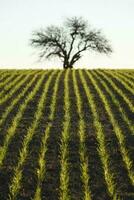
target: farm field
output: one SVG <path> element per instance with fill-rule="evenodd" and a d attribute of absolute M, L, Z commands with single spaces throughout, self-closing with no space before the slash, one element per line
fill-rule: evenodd
<path fill-rule="evenodd" d="M 99 69 L 93 70 L 77 70 L 72 69 L 68 70 L 0 70 L 0 200 L 101 200 L 134 200 L 134 70 L 103 70 Z"/>

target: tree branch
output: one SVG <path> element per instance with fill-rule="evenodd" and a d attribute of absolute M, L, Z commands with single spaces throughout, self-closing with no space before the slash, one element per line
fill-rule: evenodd
<path fill-rule="evenodd" d="M 68 61 L 69 60 L 71 52 L 72 52 L 73 46 L 76 36 L 73 34 L 71 34 L 72 40 L 71 42 L 69 51 L 67 57 L 68 57 Z"/>

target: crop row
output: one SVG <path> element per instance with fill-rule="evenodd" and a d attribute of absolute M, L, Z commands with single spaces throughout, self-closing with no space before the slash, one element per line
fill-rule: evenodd
<path fill-rule="evenodd" d="M 65 72 L 61 70 L 51 70 L 41 71 L 33 70 L 25 71 L 18 72 L 0 71 L 0 104 L 1 108 L 0 127 L 1 131 L 0 135 L 1 139 L 0 145 L 0 198 L 5 199 L 32 199 L 36 200 L 47 199 L 56 199 L 65 200 L 81 198 L 85 200 L 96 199 L 96 200 L 103 199 L 111 200 L 132 199 L 134 198 L 134 162 L 133 155 L 134 151 L 132 143 L 134 131 L 133 119 L 134 107 L 133 93 L 134 81 L 132 72 L 126 75 L 124 71 L 101 70 L 66 70 Z M 33 187 L 25 187 L 24 183 L 25 175 L 24 170 L 26 165 L 33 170 L 34 175 Z M 13 156 L 14 151 L 12 143 L 16 140 L 18 143 L 16 157 Z M 8 183 L 2 183 L 2 174 L 8 177 Z M 31 149 L 35 139 L 35 147 L 39 150 Z M 25 118 L 28 120 L 27 125 L 22 124 Z M 8 163 L 11 168 L 9 176 L 8 173 Z M 79 186 L 78 181 L 81 183 L 80 190 L 75 186 Z M 26 180 L 30 181 L 30 175 L 27 176 Z M 80 176 L 76 177 L 79 170 L 80 170 Z M 77 142 L 76 146 L 70 146 L 74 143 Z M 26 110 L 32 108 L 31 113 Z M 78 139 L 72 143 L 73 138 Z M 34 151 L 35 158 L 31 156 Z M 93 177 L 98 181 L 96 184 Z M 76 105 L 71 105 L 73 101 Z M 77 166 L 74 160 L 77 160 Z M 19 127 L 23 127 L 22 131 Z M 100 187 L 102 191 L 99 193 Z M 97 167 L 97 170 L 92 170 Z M 90 166 L 93 164 L 97 166 Z"/>

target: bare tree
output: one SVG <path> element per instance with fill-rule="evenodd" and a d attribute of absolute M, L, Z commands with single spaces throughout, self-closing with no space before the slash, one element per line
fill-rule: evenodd
<path fill-rule="evenodd" d="M 111 46 L 110 45 L 108 41 L 102 34 L 100 30 L 97 30 L 91 29 L 87 22 L 82 18 L 80 17 L 73 17 L 71 18 L 67 18 L 65 22 L 63 27 L 54 26 L 50 26 L 43 30 L 36 31 L 33 33 L 33 37 L 31 40 L 31 44 L 32 46 L 40 48 L 40 58 L 46 57 L 47 58 L 55 56 L 59 57 L 63 63 L 63 68 L 72 68 L 77 61 L 82 57 L 83 53 L 84 52 L 88 50 L 93 50 L 102 53 L 108 54 L 112 52 Z"/>

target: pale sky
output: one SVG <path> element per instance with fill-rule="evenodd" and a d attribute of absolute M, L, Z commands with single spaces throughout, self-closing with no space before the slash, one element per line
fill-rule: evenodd
<path fill-rule="evenodd" d="M 32 35 L 32 31 L 40 29 L 52 24 L 57 25 L 61 25 L 65 18 L 75 16 L 81 16 L 90 22 L 88 23 L 94 28 L 102 29 L 103 32 L 107 39 L 109 39 L 112 45 L 114 51 L 111 56 L 107 56 L 103 54 L 93 53 L 88 53 L 75 65 L 80 67 L 97 68 L 134 68 L 134 0 L 0 0 L 0 68 L 49 68 L 60 67 L 63 65 L 57 59 L 53 59 L 49 61 L 38 62 L 38 50 L 34 49 L 29 45 L 29 41 Z"/>

